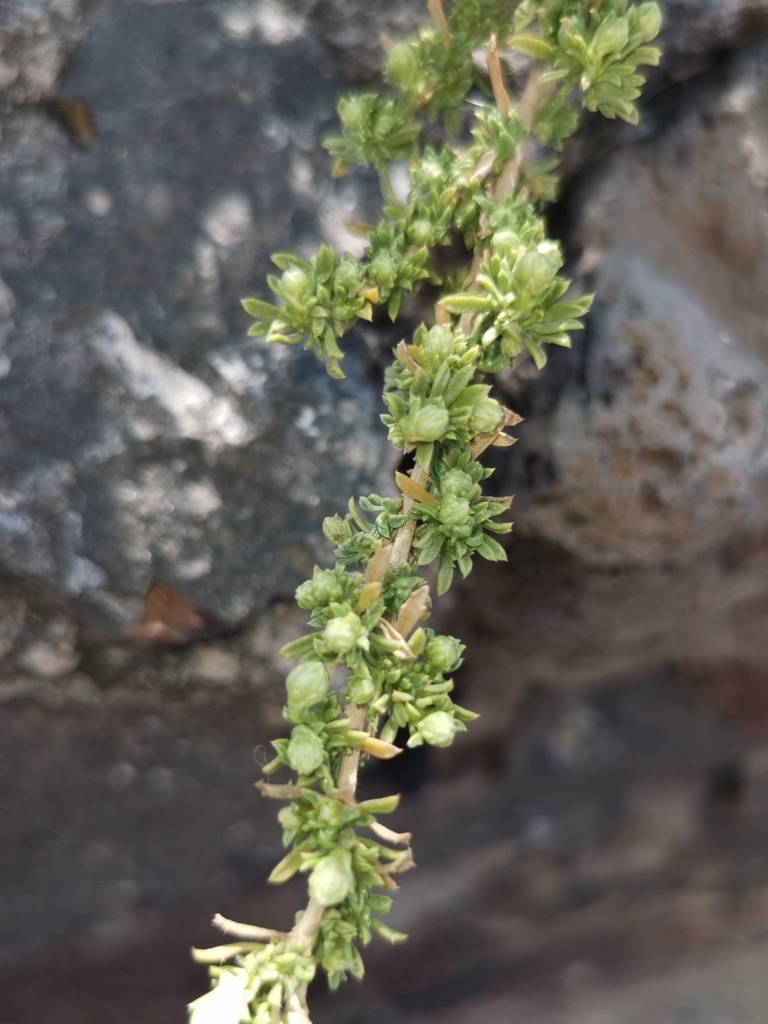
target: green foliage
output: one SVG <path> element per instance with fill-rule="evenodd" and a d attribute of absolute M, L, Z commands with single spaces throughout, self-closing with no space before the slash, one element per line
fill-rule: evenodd
<path fill-rule="evenodd" d="M 503 429 L 520 420 L 495 399 L 483 375 L 500 371 L 526 352 L 541 370 L 550 345 L 566 346 L 590 306 L 591 296 L 569 298 L 560 246 L 548 238 L 540 206 L 557 190 L 558 151 L 577 125 L 576 92 L 587 109 L 635 123 L 640 64 L 656 64 L 660 52 L 649 44 L 659 30 L 660 11 L 653 1 L 634 6 L 622 0 L 454 0 L 446 15 L 439 0 L 429 0 L 434 25 L 390 46 L 384 74 L 390 93 L 364 92 L 339 100 L 340 135 L 327 142 L 336 175 L 357 164 L 377 167 L 385 194 L 381 221 L 367 232 L 368 244 L 361 260 L 320 247 L 309 263 L 285 254 L 272 257 L 282 274 L 267 280 L 280 305 L 247 298 L 242 304 L 255 321 L 249 332 L 283 345 L 302 342 L 324 361 L 330 376 L 341 377 L 339 340 L 360 318 L 371 319 L 376 304 L 396 318 L 403 293 L 442 281 L 435 257 L 439 247 L 463 241 L 467 251 L 436 307 L 436 324 L 419 326 L 386 373 L 383 420 L 393 444 L 414 457 L 414 469 L 396 478 L 402 497 L 368 495 L 322 524 L 336 556 L 335 568 L 319 569 L 296 592 L 297 603 L 309 613 L 310 632 L 286 645 L 280 653 L 299 662 L 288 672 L 285 713 L 291 732 L 273 742 L 275 756 L 263 771 L 288 773 L 291 782 L 259 785 L 265 795 L 288 801 L 278 815 L 287 852 L 268 879 L 278 885 L 300 873 L 307 875 L 310 901 L 289 936 L 279 933 L 197 954 L 211 966 L 214 989 L 192 1005 L 192 1024 L 308 1024 L 305 988 L 320 966 L 332 987 L 364 973 L 360 950 L 375 932 L 392 943 L 405 937 L 384 925 L 394 875 L 412 866 L 408 834 L 397 835 L 377 820 L 397 807 L 397 796 L 357 803 L 354 793 L 359 757 L 394 757 L 396 737 L 407 733 L 407 745 L 446 747 L 475 715 L 452 702 L 453 674 L 461 663 L 462 643 L 418 624 L 430 614 L 429 588 L 415 570 L 436 562 L 438 595 L 449 589 L 456 567 L 466 577 L 475 556 L 504 561 L 506 551 L 494 537 L 512 529 L 502 517 L 512 499 L 483 496 L 480 483 L 491 473 L 477 461 L 485 447 L 513 443 Z M 523 102 L 509 104 L 497 55 L 506 46 L 535 60 Z M 405 159 L 410 177 L 408 198 L 398 202 L 389 186 L 388 165 Z M 491 81 L 478 71 L 472 55 L 487 51 Z M 472 115 L 468 144 L 454 138 L 457 125 Z M 467 104 L 471 88 L 484 97 Z M 421 144 L 427 126 L 432 143 Z"/>

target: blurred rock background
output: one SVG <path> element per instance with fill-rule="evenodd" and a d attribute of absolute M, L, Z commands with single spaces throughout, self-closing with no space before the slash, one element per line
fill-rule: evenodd
<path fill-rule="evenodd" d="M 290 603 L 295 585 L 328 556 L 319 525 L 354 493 L 388 490 L 395 461 L 378 420 L 382 365 L 401 332 L 381 321 L 350 338 L 344 383 L 330 382 L 311 356 L 248 339 L 239 297 L 264 290 L 271 251 L 355 246 L 340 221 L 375 217 L 377 183 L 365 172 L 331 183 L 320 141 L 332 125 L 338 92 L 377 76 L 380 34 L 410 31 L 425 17 L 419 0 L 372 5 L 350 0 L 140 2 L 136 0 L 5 0 L 0 11 L 0 1014 L 2 1024 L 172 1024 L 206 981 L 186 950 L 213 942 L 211 913 L 287 927 L 301 887 L 269 890 L 262 883 L 280 851 L 273 811 L 250 788 L 282 724 L 280 648 L 305 622 Z M 588 120 L 566 154 L 567 185 L 551 216 L 579 286 L 598 295 L 587 329 L 538 376 L 523 364 L 500 381 L 508 402 L 525 416 L 517 446 L 498 460 L 494 488 L 516 494 L 516 527 L 506 566 L 481 565 L 436 614 L 469 647 L 457 687 L 482 717 L 451 751 L 412 754 L 364 777 L 366 792 L 403 792 L 397 825 L 414 828 L 418 871 L 405 877 L 391 922 L 412 934 L 404 948 L 370 947 L 366 982 L 315 1000 L 317 1022 L 508 1022 L 535 1024 L 756 1024 L 768 1017 L 768 210 L 768 4 L 763 0 L 670 0 L 666 7 L 664 65 L 651 74 L 639 128 Z"/>

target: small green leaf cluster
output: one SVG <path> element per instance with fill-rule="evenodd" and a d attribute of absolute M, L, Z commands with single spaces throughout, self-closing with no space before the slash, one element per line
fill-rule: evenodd
<path fill-rule="evenodd" d="M 359 498 L 359 504 L 364 511 L 372 513 L 377 517 L 372 523 L 364 520 L 352 502 L 350 512 L 343 518 L 337 515 L 325 519 L 323 523 L 324 536 L 334 545 L 334 552 L 338 565 L 366 564 L 381 546 L 394 535 L 395 531 L 403 526 L 408 517 L 403 513 L 401 500 L 373 495 Z M 411 589 L 419 584 L 412 581 Z M 393 612 L 395 608 L 388 608 L 389 613 Z"/>
<path fill-rule="evenodd" d="M 382 685 L 378 686 L 370 705 L 376 713 L 388 713 L 380 734 L 383 741 L 392 742 L 401 728 L 409 731 L 408 747 L 417 747 L 424 743 L 439 747 L 450 747 L 456 733 L 465 730 L 465 723 L 473 720 L 477 717 L 474 713 L 455 704 L 449 696 L 453 688 L 453 682 L 444 678 L 447 673 L 454 672 L 461 663 L 461 653 L 464 648 L 456 638 L 436 634 L 430 629 L 419 629 L 409 641 L 409 647 L 416 657 L 395 665 L 381 677 Z"/>
<path fill-rule="evenodd" d="M 583 104 L 589 111 L 597 111 L 609 118 L 619 117 L 632 124 L 638 122 L 638 112 L 634 101 L 639 97 L 644 78 L 636 72 L 639 65 L 657 65 L 660 57 L 660 49 L 648 45 L 658 34 L 661 22 L 661 10 L 654 0 L 628 7 L 627 0 L 598 0 L 588 5 L 578 0 L 556 0 L 527 6 L 527 14 L 539 18 L 540 40 L 517 36 L 513 42 L 517 48 L 548 60 L 552 68 L 542 76 L 541 82 L 562 83 L 563 90 L 568 91 L 577 86 L 581 91 Z"/>
<path fill-rule="evenodd" d="M 347 976 L 360 980 L 364 973 L 364 966 L 356 941 L 364 945 L 369 944 L 373 931 L 392 945 L 404 941 L 408 936 L 387 926 L 377 915 L 386 915 L 391 907 L 392 899 L 383 894 L 370 892 L 367 888 L 359 888 L 348 897 L 343 908 L 333 907 L 327 910 L 319 927 L 315 953 L 318 963 L 327 975 L 329 988 L 334 991 Z"/>
<path fill-rule="evenodd" d="M 508 522 L 497 523 L 492 520 L 510 507 L 511 499 L 482 496 L 479 481 L 487 477 L 491 472 L 455 450 L 436 465 L 436 474 L 441 496 L 438 506 L 417 502 L 411 513 L 419 522 L 414 541 L 418 565 L 425 565 L 439 557 L 437 588 L 438 594 L 445 593 L 451 585 L 454 567 L 458 567 L 465 578 L 471 570 L 473 557 L 477 555 L 491 561 L 506 561 L 506 554 L 501 545 L 488 534 L 507 534 L 513 526 Z"/>
<path fill-rule="evenodd" d="M 477 374 L 480 349 L 448 327 L 437 325 L 428 330 L 423 325 L 414 333 L 413 344 L 409 350 L 411 367 L 395 362 L 386 375 L 384 400 L 390 412 L 381 418 L 389 430 L 389 440 L 398 447 L 410 446 L 418 448 L 417 463 L 427 466 L 431 460 L 435 442 L 454 441 L 464 445 L 478 433 L 492 433 L 501 422 L 502 414 L 500 404 L 488 398 L 489 386 L 471 383 Z"/>
<path fill-rule="evenodd" d="M 570 282 L 557 275 L 564 261 L 559 245 L 549 240 L 527 240 L 511 227 L 495 231 L 490 240 L 490 248 L 476 278 L 477 291 L 449 295 L 440 300 L 440 305 L 451 314 L 471 316 L 471 331 L 467 339 L 479 345 L 482 354 L 478 361 L 478 369 L 491 373 L 500 371 L 524 349 L 531 355 L 538 369 L 542 369 L 547 360 L 544 344 L 570 347 L 569 331 L 581 329 L 583 325 L 578 318 L 588 311 L 593 297 L 586 296 L 570 301 L 559 301 L 567 290 Z"/>
<path fill-rule="evenodd" d="M 274 254 L 272 260 L 283 272 L 282 277 L 268 276 L 268 283 L 273 292 L 285 301 L 281 308 L 254 298 L 242 300 L 245 310 L 257 319 L 247 332 L 252 336 L 264 336 L 271 342 L 294 344 L 309 336 L 304 348 L 311 348 L 324 360 L 328 374 L 335 378 L 344 377 L 338 364 L 343 355 L 336 342 L 358 318 L 371 320 L 372 312 L 370 300 L 379 298 L 361 276 L 358 261 L 348 254 L 340 259 L 326 246 L 322 244 L 309 264 L 289 254 Z"/>
<path fill-rule="evenodd" d="M 211 1024 L 236 1024 L 243 1019 L 255 1024 L 275 1024 L 285 1006 L 298 989 L 305 987 L 314 977 L 317 969 L 315 959 L 290 940 L 275 939 L 267 943 L 242 943 L 250 949 L 235 956 L 233 965 L 209 967 L 209 972 L 216 985 L 209 993 L 189 1006 L 194 1012 L 193 1020 L 200 1019 Z M 195 1004 L 206 1004 L 201 1006 L 198 1011 Z"/>

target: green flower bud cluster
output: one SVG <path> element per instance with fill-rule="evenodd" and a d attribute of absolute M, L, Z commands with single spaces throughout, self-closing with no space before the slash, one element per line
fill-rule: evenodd
<path fill-rule="evenodd" d="M 403 526 L 407 518 L 402 512 L 400 499 L 386 498 L 373 494 L 367 497 L 361 497 L 358 502 L 363 510 L 375 514 L 377 519 L 372 523 L 365 521 L 355 508 L 343 518 L 337 515 L 324 520 L 323 527 L 324 536 L 334 545 L 334 552 L 340 567 L 352 564 L 366 564 L 384 541 L 390 539 L 396 530 Z"/>
<path fill-rule="evenodd" d="M 421 465 L 428 464 L 432 457 L 435 442 L 458 442 L 463 444 L 479 433 L 488 433 L 495 429 L 501 419 L 501 408 L 488 399 L 489 385 L 471 384 L 476 374 L 480 348 L 447 326 L 435 326 L 428 330 L 422 326 L 414 333 L 414 345 L 409 348 L 410 365 L 395 363 L 385 378 L 384 400 L 390 412 L 382 416 L 382 421 L 389 427 L 389 440 L 399 447 L 417 448 L 417 462 Z"/>
<path fill-rule="evenodd" d="M 412 291 L 422 280 L 434 277 L 429 260 L 429 247 L 441 242 L 439 227 L 425 217 L 418 217 L 418 209 L 411 205 L 395 220 L 382 220 L 378 227 L 369 233 L 369 245 L 364 252 L 368 261 L 367 272 L 372 283 L 378 288 L 381 301 L 387 303 L 388 314 L 393 321 L 398 314 L 403 291 Z"/>
<path fill-rule="evenodd" d="M 494 106 L 480 110 L 476 115 L 477 125 L 472 131 L 480 154 L 487 152 L 492 155 L 492 160 L 488 169 L 490 174 L 497 175 L 501 170 L 503 165 L 513 154 L 516 148 L 528 134 L 522 123 L 518 114 L 514 110 L 507 114 L 503 114 Z"/>
<path fill-rule="evenodd" d="M 347 976 L 360 980 L 364 973 L 364 965 L 355 941 L 367 946 L 373 930 L 387 941 L 393 943 L 404 941 L 407 936 L 388 927 L 374 915 L 387 915 L 392 902 L 389 897 L 363 888 L 355 891 L 348 896 L 343 909 L 333 907 L 325 913 L 319 929 L 315 951 L 318 964 L 327 972 L 329 988 L 334 991 Z"/>
<path fill-rule="evenodd" d="M 389 872 L 396 869 L 402 853 L 374 840 L 358 836 L 355 830 L 375 823 L 379 814 L 391 813 L 398 805 L 399 797 L 384 797 L 352 805 L 343 803 L 327 785 L 325 794 L 304 786 L 300 795 L 280 811 L 278 818 L 283 828 L 283 843 L 294 848 L 273 870 L 270 880 L 273 884 L 283 883 L 300 871 L 309 873 L 309 892 L 321 907 L 335 909 L 324 916 L 315 952 L 317 962 L 327 971 L 331 988 L 345 975 L 362 978 L 363 968 L 359 952 L 354 944 L 355 938 L 365 944 L 370 940 L 372 927 L 391 941 L 404 938 L 371 915 L 388 913 L 391 903 L 387 897 L 370 892 L 372 888 L 384 884 Z"/>
<path fill-rule="evenodd" d="M 543 53 L 551 62 L 551 70 L 543 75 L 541 81 L 562 83 L 564 92 L 578 86 L 581 91 L 583 105 L 590 111 L 598 111 L 608 118 L 619 117 L 632 124 L 638 122 L 638 112 L 634 102 L 639 97 L 644 78 L 636 72 L 639 65 L 657 65 L 660 57 L 660 49 L 647 44 L 657 36 L 661 23 L 661 12 L 658 4 L 650 0 L 637 6 L 627 6 L 627 0 L 600 0 L 590 5 L 577 0 L 558 0 L 545 5 L 539 16 L 541 40 L 547 48 Z"/>
<path fill-rule="evenodd" d="M 271 1024 L 280 1018 L 285 1006 L 297 990 L 312 981 L 316 972 L 316 959 L 288 940 L 274 940 L 266 944 L 248 943 L 252 950 L 236 957 L 236 966 L 210 967 L 210 974 L 218 984 L 204 999 L 215 999 L 209 1009 L 210 1015 L 202 1015 L 205 1020 L 220 1021 L 224 1024 L 238 1024 L 239 1020 L 246 1019 L 255 1024 Z M 215 1000 L 217 993 L 228 998 Z"/>
<path fill-rule="evenodd" d="M 308 787 L 301 787 L 301 794 L 279 812 L 278 819 L 283 829 L 283 842 L 285 846 L 298 845 L 302 855 L 311 852 L 327 853 L 338 846 L 355 842 L 355 837 L 350 828 L 368 827 L 377 820 L 376 815 L 390 813 L 397 808 L 398 797 L 389 797 L 351 805 L 343 803 L 327 786 L 328 792 L 320 792 Z M 298 861 L 290 876 L 309 862 L 305 858 Z M 281 876 L 279 882 L 287 879 Z"/>
<path fill-rule="evenodd" d="M 583 325 L 578 318 L 588 311 L 593 297 L 589 296 L 566 302 L 560 301 L 570 282 L 557 275 L 563 261 L 559 246 L 555 242 L 523 243 L 513 231 L 498 231 L 492 236 L 490 253 L 477 276 L 478 291 L 447 296 L 439 303 L 453 315 L 471 315 L 472 326 L 470 340 L 483 350 L 477 366 L 485 372 L 499 372 L 525 348 L 531 355 L 539 370 L 546 364 L 545 343 L 570 347 L 569 331 L 581 329 Z"/>
<path fill-rule="evenodd" d="M 455 452 L 436 466 L 437 485 L 440 490 L 440 499 L 437 505 L 418 502 L 411 508 L 410 515 L 418 521 L 414 542 L 417 565 L 426 565 L 439 557 L 437 588 L 438 595 L 445 593 L 452 583 L 454 566 L 458 566 L 464 577 L 471 571 L 473 556 L 478 555 L 490 561 L 506 561 L 506 551 L 488 533 L 507 534 L 513 526 L 508 522 L 500 523 L 491 521 L 509 508 L 511 499 L 483 497 L 478 481 L 489 475 L 489 471 Z"/>
<path fill-rule="evenodd" d="M 412 637 L 409 646 L 417 655 L 415 659 L 399 663 L 383 676 L 383 687 L 371 705 L 377 713 L 384 713 L 388 716 L 381 730 L 381 739 L 391 743 L 400 729 L 409 729 L 408 747 L 415 747 L 424 744 L 446 747 L 451 744 L 456 733 L 465 730 L 465 723 L 477 718 L 474 713 L 455 704 L 449 695 L 453 688 L 453 682 L 444 678 L 445 674 L 455 671 L 461 663 L 461 653 L 464 649 L 458 640 L 449 636 L 436 636 L 432 630 L 420 629 Z"/>
<path fill-rule="evenodd" d="M 315 567 L 312 579 L 300 585 L 296 592 L 296 601 L 300 608 L 310 611 L 327 608 L 331 603 L 356 602 L 363 583 L 362 574 L 346 572 L 341 566 L 331 570 L 325 570 Z M 315 624 L 322 624 L 322 619 Z"/>
<path fill-rule="evenodd" d="M 359 735 L 350 732 L 348 720 L 340 716 L 339 702 L 333 694 L 320 699 L 301 710 L 288 704 L 284 712 L 287 721 L 296 722 L 289 737 L 277 739 L 271 742 L 277 756 L 263 768 L 264 773 L 270 775 L 285 765 L 304 780 L 330 780 L 340 758 L 354 746 L 359 746 Z M 303 662 L 313 666 L 317 662 Z"/>
<path fill-rule="evenodd" d="M 378 301 L 378 294 L 366 283 L 357 260 L 348 254 L 340 260 L 327 246 L 321 245 L 309 264 L 291 255 L 275 254 L 271 259 L 283 272 L 283 276 L 267 275 L 270 289 L 286 303 L 279 307 L 254 299 L 245 299 L 242 304 L 246 311 L 257 319 L 247 332 L 253 336 L 266 336 L 267 341 L 293 345 L 306 338 L 305 348 L 312 348 L 325 363 L 329 375 L 335 378 L 344 377 L 338 364 L 343 355 L 335 340 L 344 334 L 358 318 L 372 319 L 371 300 Z"/>
<path fill-rule="evenodd" d="M 410 118 L 407 104 L 390 100 L 383 100 L 374 93 L 361 93 L 340 99 L 337 110 L 343 131 L 343 135 L 328 140 L 325 145 L 333 159 L 332 176 L 342 176 L 352 164 L 382 166 L 387 160 L 397 160 L 409 155 L 420 132 L 420 125 Z"/>

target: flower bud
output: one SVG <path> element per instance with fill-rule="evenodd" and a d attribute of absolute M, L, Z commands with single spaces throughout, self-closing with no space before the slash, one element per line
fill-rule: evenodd
<path fill-rule="evenodd" d="M 441 673 L 451 672 L 458 666 L 459 660 L 464 647 L 456 638 L 446 635 L 439 635 L 430 639 L 427 646 L 426 659 L 430 667 Z"/>
<path fill-rule="evenodd" d="M 435 372 L 448 357 L 453 354 L 456 348 L 456 341 L 452 332 L 448 326 L 436 325 L 429 330 L 420 345 L 421 361 L 425 368 Z"/>
<path fill-rule="evenodd" d="M 390 289 L 394 286 L 397 275 L 397 266 L 395 260 L 388 253 L 379 253 L 374 258 L 369 265 L 368 272 L 370 278 L 383 289 Z"/>
<path fill-rule="evenodd" d="M 590 56 L 601 58 L 611 55 L 619 55 L 628 42 L 629 30 L 629 23 L 626 17 L 608 16 L 597 29 L 588 47 Z"/>
<path fill-rule="evenodd" d="M 406 41 L 394 43 L 389 52 L 384 71 L 386 79 L 402 88 L 413 87 L 418 82 L 419 68 L 419 61 L 412 45 Z"/>
<path fill-rule="evenodd" d="M 344 128 L 350 132 L 358 132 L 364 128 L 368 119 L 368 114 L 367 105 L 361 98 L 354 96 L 350 96 L 340 100 L 338 110 L 340 120 Z"/>
<path fill-rule="evenodd" d="M 348 896 L 354 885 L 354 875 L 352 867 L 352 855 L 349 850 L 337 847 L 319 861 L 311 873 L 308 885 L 310 895 L 323 907 L 330 907 L 338 905 Z"/>
<path fill-rule="evenodd" d="M 316 569 L 312 579 L 300 585 L 296 592 L 296 600 L 300 607 L 306 610 L 313 610 L 317 607 L 326 605 L 334 601 L 341 601 L 344 596 L 343 587 L 336 573 L 332 570 L 324 570 L 320 571 Z"/>
<path fill-rule="evenodd" d="M 348 523 L 337 514 L 332 517 L 327 517 L 323 520 L 322 529 L 325 537 L 333 544 L 339 544 L 348 539 L 351 534 L 351 529 Z"/>
<path fill-rule="evenodd" d="M 316 600 L 314 590 L 314 580 L 307 580 L 298 587 L 295 593 L 296 600 L 299 607 L 305 610 L 313 610 L 320 602 Z"/>
<path fill-rule="evenodd" d="M 501 253 L 511 252 L 520 247 L 521 243 L 519 236 L 513 231 L 509 229 L 496 231 L 492 237 L 491 242 L 494 252 Z"/>
<path fill-rule="evenodd" d="M 410 443 L 432 442 L 441 438 L 449 427 L 449 415 L 447 410 L 442 404 L 430 403 L 418 408 L 411 409 L 400 421 L 399 425 L 403 438 Z"/>
<path fill-rule="evenodd" d="M 637 30 L 641 35 L 643 41 L 648 42 L 655 38 L 660 30 L 662 18 L 660 7 L 656 2 L 646 2 L 635 8 L 635 13 L 637 21 Z"/>
<path fill-rule="evenodd" d="M 281 808 L 277 815 L 278 822 L 284 829 L 294 831 L 299 827 L 300 821 L 290 805 Z"/>
<path fill-rule="evenodd" d="M 452 469 L 442 477 L 440 483 L 440 490 L 444 497 L 450 496 L 455 497 L 468 498 L 472 490 L 474 483 L 470 475 L 459 469 Z"/>
<path fill-rule="evenodd" d="M 357 263 L 344 257 L 334 272 L 333 281 L 334 287 L 342 289 L 349 295 L 356 295 L 361 287 L 361 282 L 359 269 Z"/>
<path fill-rule="evenodd" d="M 294 716 L 310 707 L 325 696 L 328 690 L 329 680 L 328 674 L 320 661 L 306 661 L 294 667 L 288 674 L 286 681 L 289 713 Z"/>
<path fill-rule="evenodd" d="M 293 729 L 287 751 L 287 758 L 291 768 L 300 775 L 309 775 L 313 772 L 322 764 L 325 754 L 324 747 L 321 740 L 308 726 L 298 725 Z"/>
<path fill-rule="evenodd" d="M 345 615 L 332 618 L 325 627 L 323 638 L 325 645 L 333 652 L 341 655 L 349 653 L 355 646 L 358 640 L 365 635 L 366 631 L 358 615 L 352 611 Z"/>
<path fill-rule="evenodd" d="M 280 283 L 282 292 L 287 299 L 301 300 L 305 299 L 309 296 L 311 287 L 311 280 L 308 274 L 300 268 L 293 267 L 284 272 Z"/>
<path fill-rule="evenodd" d="M 419 246 L 429 246 L 433 244 L 433 231 L 432 226 L 428 220 L 424 219 L 414 220 L 409 226 L 407 234 L 410 241 Z"/>
<path fill-rule="evenodd" d="M 426 742 L 437 747 L 446 747 L 451 744 L 456 730 L 455 722 L 447 712 L 437 711 L 431 713 L 423 718 L 419 725 L 419 732 Z"/>
<path fill-rule="evenodd" d="M 323 803 L 318 815 L 318 819 L 323 826 L 337 827 L 341 824 L 342 808 L 336 800 L 328 800 Z"/>
<path fill-rule="evenodd" d="M 442 500 L 440 504 L 440 518 L 441 522 L 448 526 L 461 527 L 466 525 L 470 517 L 470 504 L 467 499 L 454 497 L 449 495 Z"/>
<path fill-rule="evenodd" d="M 502 416 L 501 408 L 498 402 L 489 397 L 485 397 L 475 405 L 469 423 L 469 430 L 471 434 L 478 434 L 487 435 L 493 433 L 500 424 Z"/>
<path fill-rule="evenodd" d="M 534 295 L 538 295 L 550 285 L 556 274 L 557 270 L 549 260 L 539 252 L 535 250 L 525 254 L 516 264 L 514 272 L 515 281 L 520 289 Z"/>
<path fill-rule="evenodd" d="M 353 677 L 349 682 L 349 691 L 351 700 L 357 704 L 367 704 L 374 699 L 376 693 L 376 689 L 375 685 L 370 677 Z"/>

